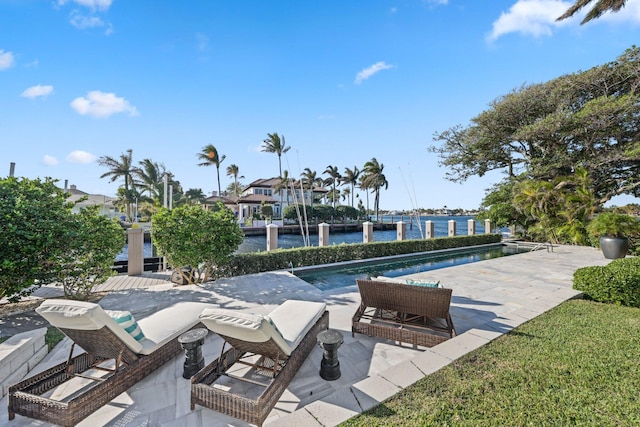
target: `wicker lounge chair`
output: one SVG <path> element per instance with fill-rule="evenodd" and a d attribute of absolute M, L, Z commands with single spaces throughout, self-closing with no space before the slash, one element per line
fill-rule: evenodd
<path fill-rule="evenodd" d="M 356 333 L 428 347 L 436 345 L 456 335 L 449 311 L 452 290 L 448 289 L 405 284 L 375 280 L 366 280 L 356 279 L 361 297 L 361 304 L 352 318 L 352 336 Z"/>
<path fill-rule="evenodd" d="M 225 340 L 219 357 L 191 378 L 191 408 L 197 404 L 208 408 L 257 425 L 262 424 L 317 342 L 317 334 L 328 328 L 329 316 L 324 303 L 288 300 L 265 316 L 218 309 L 206 309 L 200 317 L 202 323 Z M 231 347 L 225 350 L 228 343 Z"/>
<path fill-rule="evenodd" d="M 119 323 L 97 304 L 70 300 L 46 300 L 36 311 L 50 323 L 68 336 L 73 342 L 67 361 L 24 380 L 9 388 L 8 411 L 10 420 L 18 414 L 64 426 L 73 426 L 110 401 L 180 353 L 181 348 L 177 340 L 178 336 L 199 324 L 198 316 L 209 304 L 190 302 L 177 303 L 137 322 L 129 315 L 127 319 L 134 327 L 137 340 Z M 80 346 L 85 352 L 73 358 L 75 345 Z M 128 312 L 114 312 L 119 316 Z M 139 335 L 140 329 L 145 337 Z"/>

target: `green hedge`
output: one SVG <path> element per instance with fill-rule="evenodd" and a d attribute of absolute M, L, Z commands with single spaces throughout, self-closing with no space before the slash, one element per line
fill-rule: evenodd
<path fill-rule="evenodd" d="M 586 298 L 605 303 L 610 303 L 623 306 L 640 307 L 640 258 L 625 258 L 615 260 L 611 262 L 606 266 L 592 266 L 579 269 L 574 273 L 574 289 L 584 292 Z"/>
<path fill-rule="evenodd" d="M 393 241 L 335 245 L 322 247 L 305 247 L 234 255 L 228 264 L 222 267 L 215 273 L 216 278 L 258 273 L 261 272 L 332 263 L 422 252 L 496 243 L 501 241 L 501 234 L 484 234 L 482 235 L 447 237 L 398 241 Z"/>

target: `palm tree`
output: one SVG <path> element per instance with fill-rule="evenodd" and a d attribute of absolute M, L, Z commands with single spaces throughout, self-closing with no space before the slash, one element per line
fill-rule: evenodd
<path fill-rule="evenodd" d="M 313 171 L 309 168 L 305 168 L 301 176 L 301 183 L 304 190 L 309 190 L 311 195 L 310 199 L 311 203 L 311 207 L 313 207 L 314 198 L 313 191 L 314 187 L 318 185 L 322 185 L 322 180 L 317 176 L 317 172 Z"/>
<path fill-rule="evenodd" d="M 341 196 L 342 200 L 346 200 L 349 201 L 349 199 L 353 200 L 353 196 L 351 192 L 351 189 L 347 187 L 348 188 L 343 189 L 341 193 Z M 353 208 L 353 205 L 352 206 Z"/>
<path fill-rule="evenodd" d="M 599 17 L 608 11 L 617 12 L 623 7 L 625 6 L 626 0 L 596 0 L 594 5 L 582 21 L 581 25 Z M 576 0 L 573 6 L 572 6 L 562 15 L 556 20 L 559 21 L 571 17 L 581 9 L 594 1 L 594 0 Z"/>
<path fill-rule="evenodd" d="M 368 221 L 369 215 L 369 192 L 370 188 L 368 183 L 367 183 L 365 179 L 367 177 L 363 174 L 360 174 L 359 179 L 359 187 L 360 189 L 365 191 L 366 197 L 366 215 Z"/>
<path fill-rule="evenodd" d="M 350 190 L 349 194 L 351 195 L 351 207 L 354 207 L 354 199 L 355 187 L 358 183 L 358 179 L 360 175 L 360 170 L 355 166 L 351 169 L 345 167 L 344 174 L 341 181 L 344 185 L 350 185 Z"/>
<path fill-rule="evenodd" d="M 201 152 L 197 154 L 198 159 L 202 161 L 197 166 L 210 166 L 215 165 L 217 170 L 218 193 L 218 197 L 222 196 L 221 195 L 220 178 L 219 171 L 220 165 L 226 157 L 225 155 L 220 156 L 217 149 L 211 144 L 204 146 Z"/>
<path fill-rule="evenodd" d="M 262 150 L 260 151 L 271 153 L 275 153 L 278 155 L 279 169 L 279 177 L 282 178 L 282 174 L 281 159 L 282 154 L 290 150 L 291 147 L 287 147 L 285 141 L 284 135 L 280 137 L 277 132 L 271 134 L 267 134 L 267 139 L 263 140 Z M 282 215 L 282 195 L 280 198 L 280 203 L 281 217 Z"/>
<path fill-rule="evenodd" d="M 290 203 L 290 197 L 291 193 L 290 189 L 291 183 L 291 179 L 289 176 L 288 170 L 285 170 L 282 177 L 280 179 L 274 186 L 274 191 L 280 193 L 283 189 L 286 195 L 287 207 Z"/>
<path fill-rule="evenodd" d="M 378 162 L 376 158 L 373 158 L 364 164 L 363 173 L 364 174 L 362 182 L 364 183 L 366 188 L 374 190 L 375 195 L 374 202 L 374 206 L 376 213 L 376 220 L 379 220 L 379 210 L 380 190 L 383 186 L 386 190 L 388 187 L 388 181 L 383 173 L 384 165 Z"/>
<path fill-rule="evenodd" d="M 278 155 L 279 169 L 279 177 L 282 177 L 281 156 L 288 151 L 289 151 L 291 147 L 287 147 L 285 141 L 284 134 L 281 139 L 277 132 L 271 134 L 267 134 L 267 139 L 263 140 L 263 144 L 261 148 L 261 151 L 269 153 L 275 153 Z"/>
<path fill-rule="evenodd" d="M 332 197 L 333 207 L 335 210 L 336 198 L 336 185 L 340 183 L 342 177 L 338 170 L 337 166 L 328 165 L 323 173 L 324 173 L 330 176 L 323 181 L 323 185 L 331 185 L 332 189 Z"/>
<path fill-rule="evenodd" d="M 161 188 L 166 171 L 165 164 L 154 162 L 150 159 L 145 159 L 139 162 L 140 167 L 134 169 L 133 173 L 139 179 L 135 183 L 136 185 L 141 187 L 148 192 L 149 198 L 159 203 L 161 192 Z"/>
<path fill-rule="evenodd" d="M 206 198 L 205 194 L 203 193 L 202 189 L 198 188 L 196 189 L 192 188 L 188 190 L 187 190 L 184 195 L 187 200 L 188 203 L 192 205 L 196 204 L 200 204 L 203 203 Z"/>
<path fill-rule="evenodd" d="M 131 205 L 135 199 L 135 191 L 134 173 L 135 169 L 133 165 L 132 156 L 132 149 L 128 149 L 125 154 L 121 154 L 119 160 L 109 156 L 101 156 L 98 160 L 98 164 L 109 168 L 109 171 L 101 175 L 100 178 L 110 177 L 110 182 L 114 182 L 119 179 L 124 179 L 124 191 L 121 195 L 126 205 L 126 215 L 129 220 L 131 217 Z"/>
<path fill-rule="evenodd" d="M 237 198 L 239 195 L 239 191 L 238 178 L 242 179 L 245 177 L 243 176 L 239 176 L 239 168 L 236 164 L 232 164 L 227 167 L 226 171 L 226 175 L 228 176 L 232 176 L 234 179 L 234 183 L 233 187 L 234 191 L 234 194 Z"/>

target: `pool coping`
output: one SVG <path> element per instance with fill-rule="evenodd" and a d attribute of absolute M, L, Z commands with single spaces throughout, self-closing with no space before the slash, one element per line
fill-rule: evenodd
<path fill-rule="evenodd" d="M 422 257 L 426 255 L 436 255 L 450 253 L 463 252 L 492 247 L 507 246 L 502 242 L 479 245 L 461 247 L 418 252 L 403 254 L 370 258 L 359 260 L 344 261 L 332 263 L 300 267 L 295 267 L 288 269 L 283 269 L 279 271 L 285 271 L 293 274 L 327 270 L 352 266 L 364 266 L 381 262 L 385 262 Z"/>

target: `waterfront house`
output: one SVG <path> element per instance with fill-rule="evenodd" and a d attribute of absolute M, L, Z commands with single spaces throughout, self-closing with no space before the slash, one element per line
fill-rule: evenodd
<path fill-rule="evenodd" d="M 64 190 L 69 194 L 67 201 L 75 203 L 72 209 L 72 213 L 79 213 L 83 208 L 96 205 L 100 206 L 100 213 L 111 218 L 117 217 L 121 215 L 116 208 L 115 203 L 117 199 L 116 198 L 98 194 L 90 194 L 80 190 L 73 183 L 69 188 Z"/>
<path fill-rule="evenodd" d="M 278 176 L 273 178 L 261 179 L 256 180 L 249 184 L 237 200 L 237 213 L 239 221 L 242 223 L 251 218 L 258 218 L 261 205 L 264 204 L 271 205 L 273 209 L 273 216 L 280 217 L 284 209 L 289 205 L 297 203 L 301 204 L 310 205 L 316 200 L 325 196 L 328 191 L 324 188 L 320 187 L 314 187 L 312 191 L 306 190 L 303 192 L 299 181 L 291 180 L 288 186 L 282 186 L 282 181 Z"/>

